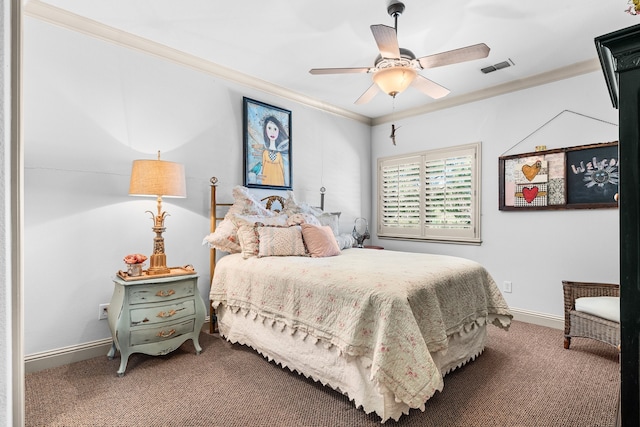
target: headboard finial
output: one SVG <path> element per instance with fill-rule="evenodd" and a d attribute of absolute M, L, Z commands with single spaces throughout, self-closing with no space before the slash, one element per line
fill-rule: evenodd
<path fill-rule="evenodd" d="M 216 177 L 211 177 L 210 179 L 210 183 L 212 186 L 216 186 L 218 182 L 218 178 Z"/>

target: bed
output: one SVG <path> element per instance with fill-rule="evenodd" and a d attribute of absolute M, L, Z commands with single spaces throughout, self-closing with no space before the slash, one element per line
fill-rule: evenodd
<path fill-rule="evenodd" d="M 291 192 L 282 202 L 280 213 L 269 212 L 243 187 L 233 188 L 234 201 L 224 217 L 219 217 L 214 184 L 212 188 L 212 233 L 204 239 L 215 250 L 230 252 L 218 259 L 212 254 L 210 300 L 211 318 L 216 320 L 219 333 L 228 341 L 251 347 L 268 359 L 343 393 L 367 413 L 375 412 L 382 421 L 397 420 L 412 408 L 425 409 L 425 402 L 444 388 L 444 375 L 478 357 L 484 349 L 488 324 L 508 329 L 512 317 L 505 301 L 489 273 L 478 263 L 457 257 L 349 247 L 347 236 L 340 235 L 334 224 L 322 224 L 322 217 L 328 220 L 331 215 L 297 202 Z M 316 238 L 319 233 L 328 242 L 329 252 L 318 252 Z"/>

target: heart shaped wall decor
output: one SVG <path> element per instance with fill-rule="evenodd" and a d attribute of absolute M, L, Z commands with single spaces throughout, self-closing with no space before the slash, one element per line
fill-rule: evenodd
<path fill-rule="evenodd" d="M 542 162 L 538 161 L 535 164 L 531 165 L 526 165 L 526 164 L 522 167 L 522 171 L 524 175 L 527 179 L 528 181 L 532 181 L 540 171 L 541 169 L 541 163 Z"/>
<path fill-rule="evenodd" d="M 528 187 L 523 188 L 522 192 L 523 196 L 527 203 L 531 203 L 536 197 L 538 194 L 539 190 L 540 189 L 536 186 L 530 188 Z"/>

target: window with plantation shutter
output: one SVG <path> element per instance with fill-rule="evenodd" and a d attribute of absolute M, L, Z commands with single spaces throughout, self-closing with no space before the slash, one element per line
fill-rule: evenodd
<path fill-rule="evenodd" d="M 403 158 L 398 158 L 386 161 L 379 169 L 381 176 L 381 187 L 380 191 L 381 203 L 380 215 L 379 219 L 384 230 L 394 230 L 398 233 L 409 236 L 419 236 L 421 224 L 421 207 L 422 203 L 421 190 L 421 184 L 422 180 L 421 167 L 422 160 L 420 156 L 414 156 Z"/>
<path fill-rule="evenodd" d="M 378 220 L 377 229 L 379 237 L 418 239 L 455 242 L 480 243 L 479 210 L 480 202 L 479 187 L 480 143 L 428 151 L 378 160 Z"/>

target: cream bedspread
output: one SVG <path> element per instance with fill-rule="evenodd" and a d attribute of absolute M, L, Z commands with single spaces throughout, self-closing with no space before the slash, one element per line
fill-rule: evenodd
<path fill-rule="evenodd" d="M 447 350 L 447 335 L 466 332 L 475 325 L 489 321 L 500 327 L 508 328 L 512 317 L 506 303 L 492 278 L 480 264 L 466 259 L 437 255 L 363 249 L 347 249 L 338 256 L 326 258 L 290 257 L 243 258 L 238 254 L 224 256 L 217 264 L 210 294 L 213 307 L 223 304 L 233 311 L 243 313 L 312 337 L 337 347 L 343 355 L 367 357 L 372 360 L 372 381 L 389 389 L 397 399 L 414 408 L 420 408 L 438 390 L 442 390 L 444 373 L 439 372 L 432 359 L 431 353 Z"/>

